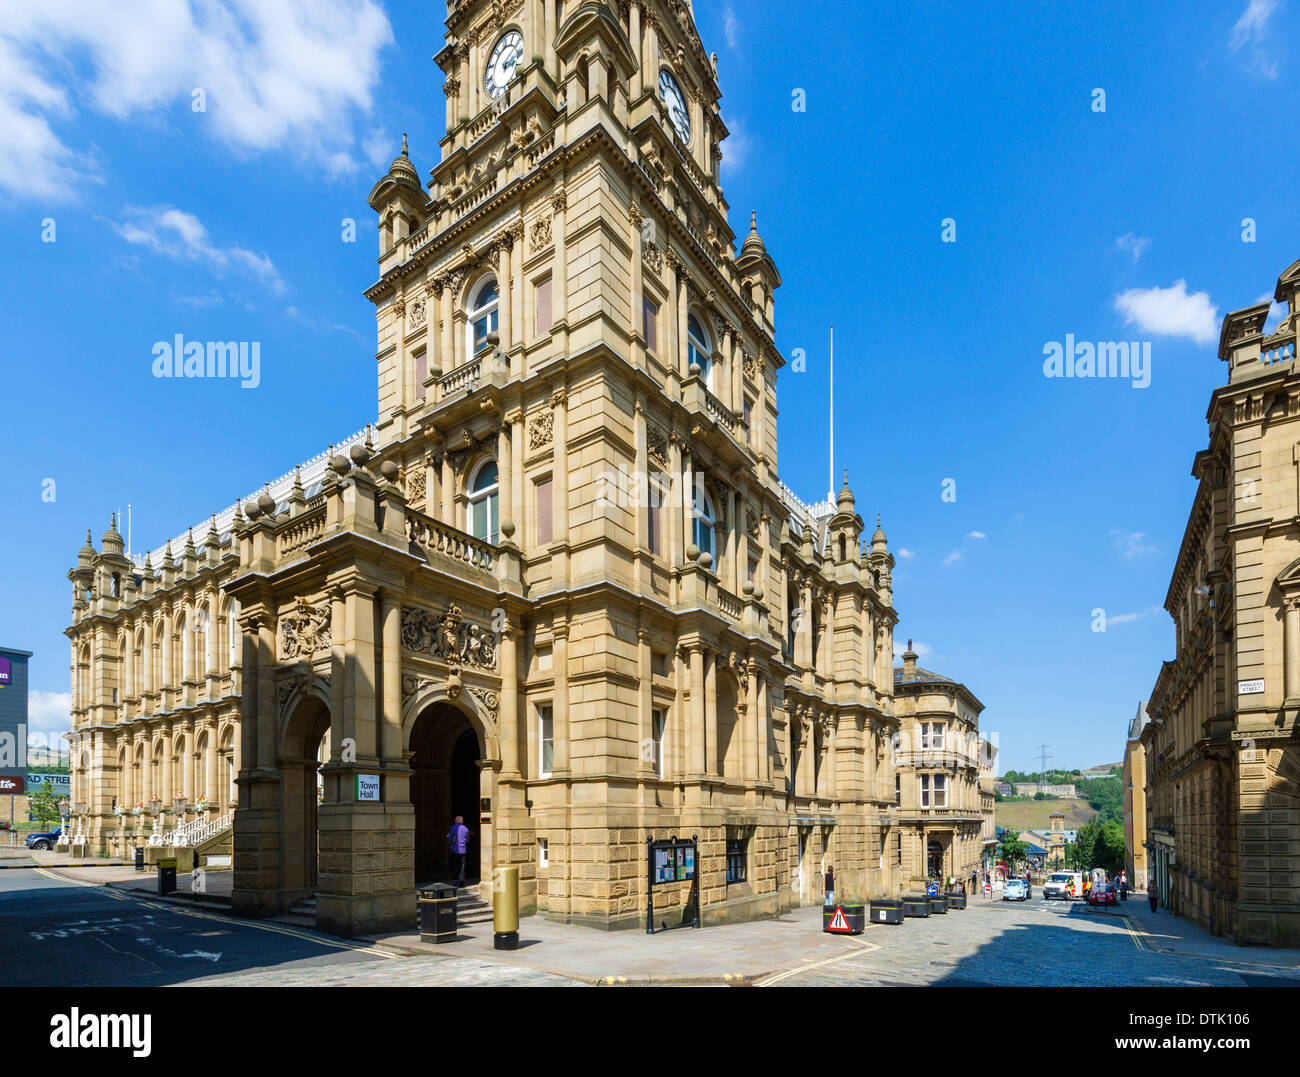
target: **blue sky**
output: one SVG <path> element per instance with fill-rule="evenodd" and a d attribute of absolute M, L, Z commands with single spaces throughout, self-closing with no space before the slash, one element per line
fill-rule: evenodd
<path fill-rule="evenodd" d="M 914 637 L 924 665 L 965 681 L 986 705 L 984 729 L 998 733 L 1005 765 L 1028 770 L 1045 741 L 1059 766 L 1119 760 L 1127 722 L 1174 645 L 1162 602 L 1194 490 L 1189 465 L 1206 438 L 1205 409 L 1225 370 L 1214 355 L 1222 314 L 1271 296 L 1276 276 L 1300 254 L 1286 138 L 1296 39 L 1288 4 L 1266 0 L 1233 3 L 1034 5 L 992 19 L 976 5 L 695 3 L 704 47 L 718 53 L 726 123 L 724 183 L 736 232 L 746 233 L 751 209 L 786 282 L 777 295 L 778 344 L 807 353 L 807 372 L 781 374 L 781 475 L 809 501 L 826 492 L 827 326 L 836 323 L 836 453 L 868 522 L 880 511 L 895 554 L 899 645 Z M 132 503 L 135 548 L 156 545 L 375 418 L 374 313 L 360 293 L 376 276 L 374 219 L 364 199 L 407 133 L 420 172 L 434 165 L 442 126 L 440 6 L 337 0 L 277 5 L 123 2 L 14 5 L 0 29 L 0 288 L 8 493 L 0 551 L 6 569 L 0 643 L 32 650 L 33 726 L 66 727 L 70 568 L 89 525 L 97 546 L 113 509 Z M 174 338 L 261 341 L 261 385 L 153 379 L 151 346 Z M 1044 345 L 1074 339 L 1151 343 L 1151 383 L 1044 377 Z M 357 242 L 343 242 L 343 219 L 356 219 Z M 1096 608 L 1107 611 L 1107 632 L 1091 631 Z M 943 221 L 954 220 L 956 242 L 943 242 Z"/>

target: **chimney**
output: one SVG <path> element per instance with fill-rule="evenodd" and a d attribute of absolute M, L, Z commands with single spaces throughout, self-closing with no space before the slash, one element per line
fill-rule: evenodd
<path fill-rule="evenodd" d="M 913 642 L 909 637 L 907 649 L 903 655 L 903 674 L 904 680 L 910 680 L 915 678 L 917 674 L 917 670 L 916 661 L 918 656 L 913 649 Z"/>

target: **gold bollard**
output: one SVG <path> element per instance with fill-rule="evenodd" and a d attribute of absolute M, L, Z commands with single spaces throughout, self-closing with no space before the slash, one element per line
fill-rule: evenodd
<path fill-rule="evenodd" d="M 515 866 L 495 867 L 493 875 L 493 898 L 494 950 L 515 950 L 518 946 L 519 868 Z"/>

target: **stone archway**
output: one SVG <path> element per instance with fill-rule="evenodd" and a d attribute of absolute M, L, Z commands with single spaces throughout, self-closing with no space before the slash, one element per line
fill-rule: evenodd
<path fill-rule="evenodd" d="M 318 880 L 318 843 L 319 821 L 318 780 L 324 746 L 330 729 L 330 712 L 327 704 L 315 695 L 306 695 L 299 699 L 285 724 L 281 745 L 281 814 L 282 822 L 281 877 L 283 890 L 303 897 L 316 891 Z"/>
<path fill-rule="evenodd" d="M 470 832 L 466 860 L 466 882 L 471 883 L 484 877 L 482 867 L 484 850 L 490 847 L 480 826 L 481 765 L 485 755 L 479 731 L 464 710 L 449 701 L 437 701 L 424 708 L 411 726 L 409 741 L 411 775 L 410 798 L 414 811 L 414 866 L 416 886 L 450 878 L 450 859 L 446 835 L 455 817 L 460 814 Z"/>

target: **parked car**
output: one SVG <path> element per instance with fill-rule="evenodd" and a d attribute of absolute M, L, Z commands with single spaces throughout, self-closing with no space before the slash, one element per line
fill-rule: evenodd
<path fill-rule="evenodd" d="M 1028 896 L 1028 887 L 1023 879 L 1015 878 L 1007 879 L 1003 892 L 1003 900 L 1026 900 Z"/>
<path fill-rule="evenodd" d="M 62 825 L 53 831 L 42 833 L 29 833 L 24 841 L 27 848 L 37 850 L 52 850 L 57 843 L 62 833 Z"/>
<path fill-rule="evenodd" d="M 1099 883 L 1091 887 L 1087 903 L 1091 906 L 1114 906 L 1118 900 L 1114 886 L 1109 883 Z"/>

